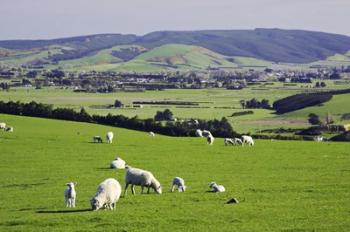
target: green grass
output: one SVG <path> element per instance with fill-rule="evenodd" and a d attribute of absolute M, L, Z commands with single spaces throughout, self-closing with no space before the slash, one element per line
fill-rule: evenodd
<path fill-rule="evenodd" d="M 322 143 L 287 141 L 256 141 L 256 147 L 224 147 L 222 139 L 217 139 L 213 146 L 207 146 L 202 138 L 180 138 L 161 136 L 151 137 L 146 133 L 90 124 L 12 116 L 1 114 L 0 119 L 15 128 L 13 133 L 0 132 L 1 156 L 0 181 L 0 231 L 172 231 L 342 231 L 350 231 L 350 205 L 348 200 L 350 196 L 349 143 Z M 111 177 L 117 178 L 123 186 L 124 171 L 108 170 L 109 163 L 117 154 L 133 166 L 151 170 L 160 181 L 163 187 L 163 195 L 149 194 L 123 197 L 118 203 L 116 211 L 83 211 L 89 209 L 89 200 L 95 192 L 97 185 L 105 179 Z M 65 209 L 63 199 L 64 184 L 69 181 L 77 181 L 77 206 L 75 210 Z M 174 176 L 180 176 L 185 179 L 188 189 L 185 193 L 169 193 L 171 181 Z M 113 144 L 90 144 L 92 135 L 103 135 L 110 130 L 117 135 Z M 227 192 L 219 194 L 208 193 L 207 183 L 214 180 L 226 186 Z M 241 202 L 236 205 L 223 204 L 231 197 L 236 197 Z"/>

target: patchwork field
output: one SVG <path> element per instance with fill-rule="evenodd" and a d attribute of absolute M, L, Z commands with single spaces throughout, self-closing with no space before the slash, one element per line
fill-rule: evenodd
<path fill-rule="evenodd" d="M 350 173 L 349 167 L 350 157 L 348 143 L 323 143 L 291 141 L 270 141 L 258 140 L 255 147 L 224 147 L 222 139 L 217 139 L 213 146 L 207 146 L 202 138 L 176 138 L 157 135 L 152 138 L 145 133 L 90 124 L 51 120 L 6 115 L 0 114 L 0 121 L 4 121 L 15 128 L 13 133 L 0 132 L 1 161 L 0 176 L 0 231 L 169 231 L 350 231 L 349 203 Z M 89 200 L 93 195 L 98 184 L 108 177 L 117 178 L 124 185 L 124 170 L 108 170 L 109 163 L 117 154 L 133 166 L 151 170 L 160 181 L 163 187 L 163 194 L 139 194 L 139 187 L 136 196 L 129 195 L 120 199 L 114 212 L 101 210 L 96 212 L 90 211 Z M 77 181 L 77 209 L 65 209 L 63 195 L 65 183 L 71 181 Z M 174 176 L 180 176 L 185 179 L 188 189 L 185 193 L 169 193 L 171 181 Z M 103 135 L 110 130 L 117 135 L 113 144 L 96 144 L 90 142 L 93 135 Z M 216 181 L 226 187 L 227 192 L 219 194 L 207 193 L 209 181 Z M 224 204 L 231 197 L 235 197 L 241 202 L 236 205 Z"/>
<path fill-rule="evenodd" d="M 293 86 L 284 85 L 283 83 L 273 83 L 273 85 L 259 85 L 239 90 L 213 89 L 199 89 L 195 90 L 183 89 L 172 89 L 161 91 L 129 92 L 120 92 L 104 94 L 94 93 L 75 93 L 70 89 L 65 89 L 53 87 L 36 90 L 33 88 L 14 88 L 9 91 L 0 91 L 0 100 L 5 101 L 20 101 L 25 102 L 34 101 L 53 105 L 56 107 L 67 107 L 79 110 L 82 106 L 91 114 L 105 115 L 109 113 L 116 114 L 121 114 L 130 117 L 136 116 L 140 118 L 153 118 L 157 111 L 162 111 L 167 107 L 173 112 L 175 117 L 185 119 L 191 118 L 210 119 L 227 117 L 229 121 L 235 130 L 241 133 L 255 132 L 263 129 L 280 128 L 303 128 L 308 127 L 307 118 L 309 113 L 318 113 L 322 119 L 328 111 L 333 115 L 334 119 L 337 123 L 347 123 L 340 120 L 341 115 L 345 113 L 350 113 L 349 94 L 334 96 L 332 100 L 323 105 L 307 108 L 279 116 L 274 114 L 273 110 L 257 109 L 252 109 L 254 114 L 236 117 L 229 117 L 235 112 L 244 111 L 239 102 L 241 100 L 248 100 L 255 98 L 259 100 L 268 99 L 271 104 L 278 99 L 295 94 L 312 90 L 306 88 L 307 84 L 300 84 Z M 199 106 L 189 107 L 170 105 L 143 105 L 143 108 L 133 108 L 132 101 L 185 101 L 198 102 Z M 327 90 L 335 89 L 350 88 L 349 83 L 337 84 L 332 81 L 327 81 Z M 112 105 L 116 99 L 120 100 L 125 106 L 124 108 L 108 108 L 108 105 Z"/>

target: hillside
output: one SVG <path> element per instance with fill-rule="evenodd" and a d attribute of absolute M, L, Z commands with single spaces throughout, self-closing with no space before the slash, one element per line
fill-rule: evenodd
<path fill-rule="evenodd" d="M 24 60 L 17 60 L 18 58 L 27 57 L 28 53 L 40 54 L 40 52 L 46 52 L 50 51 L 50 55 L 44 57 L 40 56 L 35 62 L 43 64 L 50 63 L 56 63 L 60 61 L 66 61 L 93 56 L 97 54 L 101 51 L 122 45 L 136 45 L 150 50 L 164 45 L 175 44 L 181 44 L 202 47 L 227 57 L 246 57 L 276 62 L 301 63 L 308 63 L 326 59 L 337 54 L 344 54 L 350 50 L 350 37 L 341 35 L 327 33 L 296 30 L 266 29 L 257 29 L 253 30 L 218 30 L 196 31 L 168 31 L 154 32 L 141 36 L 132 35 L 110 34 L 93 35 L 59 39 L 47 40 L 14 40 L 0 41 L 0 62 L 4 64 L 22 64 Z M 123 61 L 129 60 L 139 55 L 133 50 L 123 52 Z M 53 47 L 58 48 L 58 51 L 51 51 Z M 120 60 L 112 60 L 112 64 Z M 32 62 L 29 58 L 29 63 Z"/>

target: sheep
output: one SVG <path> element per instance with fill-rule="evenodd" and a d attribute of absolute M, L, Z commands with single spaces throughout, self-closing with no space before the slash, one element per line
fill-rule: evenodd
<path fill-rule="evenodd" d="M 115 209 L 116 203 L 119 199 L 121 194 L 121 186 L 119 182 L 115 179 L 113 178 L 109 178 L 100 183 L 98 187 L 95 195 L 90 201 L 92 209 L 93 210 L 97 211 L 101 208 L 111 209 L 111 210 Z"/>
<path fill-rule="evenodd" d="M 219 185 L 214 182 L 211 182 L 209 185 L 210 189 L 211 187 L 212 192 L 225 192 L 225 187 L 223 185 Z"/>
<path fill-rule="evenodd" d="M 144 187 L 148 187 L 148 189 L 147 193 L 151 192 L 150 191 L 150 187 L 151 189 L 152 187 L 157 194 L 161 194 L 162 193 L 162 189 L 160 184 L 158 180 L 155 178 L 151 172 L 136 168 L 133 168 L 129 166 L 126 166 L 127 171 L 125 177 L 125 190 L 124 194 L 126 197 L 128 185 L 131 184 L 131 186 L 132 194 L 135 195 L 135 191 L 134 186 L 136 185 L 141 186 L 142 190 L 141 193 L 143 193 L 144 189 Z"/>
<path fill-rule="evenodd" d="M 314 141 L 318 142 L 322 142 L 324 140 L 323 136 L 316 136 L 312 139 L 314 139 Z"/>
<path fill-rule="evenodd" d="M 185 192 L 186 188 L 185 183 L 183 179 L 179 177 L 175 177 L 173 180 L 172 185 L 171 192 L 174 192 L 175 188 L 177 188 L 179 192 Z"/>
<path fill-rule="evenodd" d="M 116 157 L 115 160 L 112 161 L 110 165 L 110 168 L 113 169 L 125 169 L 126 163 L 126 162 L 119 157 Z"/>
<path fill-rule="evenodd" d="M 13 127 L 6 127 L 5 130 L 7 132 L 13 132 L 14 131 Z"/>
<path fill-rule="evenodd" d="M 103 142 L 101 137 L 99 136 L 94 136 L 93 138 L 93 142 L 96 143 L 102 143 Z"/>
<path fill-rule="evenodd" d="M 243 143 L 241 139 L 239 138 L 235 138 L 233 139 L 236 146 L 237 145 L 243 145 Z"/>
<path fill-rule="evenodd" d="M 252 137 L 251 136 L 243 135 L 242 138 L 242 147 L 244 144 L 248 144 L 250 146 L 254 146 L 254 141 Z"/>
<path fill-rule="evenodd" d="M 108 143 L 111 144 L 112 144 L 113 139 L 114 135 L 113 132 L 109 131 L 111 132 L 107 132 L 106 137 Z"/>
<path fill-rule="evenodd" d="M 225 138 L 224 141 L 225 146 L 230 145 L 230 144 L 233 145 L 235 144 L 234 140 L 230 138 Z"/>
<path fill-rule="evenodd" d="M 198 129 L 195 131 L 195 135 L 198 137 L 203 137 L 202 130 Z"/>
<path fill-rule="evenodd" d="M 75 186 L 78 184 L 75 182 L 70 182 L 66 184 L 67 186 L 64 193 L 65 199 L 66 207 L 73 208 L 75 208 L 76 194 Z"/>
<path fill-rule="evenodd" d="M 6 123 L 2 122 L 0 122 L 0 129 L 5 129 L 6 127 Z"/>
<path fill-rule="evenodd" d="M 211 132 L 207 130 L 203 130 L 202 133 L 203 136 L 206 137 L 212 136 Z"/>
<path fill-rule="evenodd" d="M 215 138 L 211 135 L 207 137 L 207 142 L 209 145 L 213 145 L 215 139 L 213 139 Z"/>
<path fill-rule="evenodd" d="M 151 131 L 149 133 L 150 136 L 154 137 L 155 135 L 155 133 Z"/>

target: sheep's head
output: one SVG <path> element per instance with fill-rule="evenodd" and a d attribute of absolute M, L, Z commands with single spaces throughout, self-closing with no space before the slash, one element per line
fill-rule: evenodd
<path fill-rule="evenodd" d="M 101 208 L 103 206 L 99 200 L 95 198 L 92 198 L 90 201 L 92 209 L 93 210 L 97 210 Z"/>
<path fill-rule="evenodd" d="M 77 185 L 77 182 L 70 182 L 65 184 L 67 185 L 67 186 L 72 189 L 76 186 L 74 185 Z"/>
<path fill-rule="evenodd" d="M 156 193 L 161 194 L 162 194 L 162 189 L 160 184 L 159 186 L 155 188 Z"/>
<path fill-rule="evenodd" d="M 209 187 L 211 188 L 215 185 L 217 184 L 215 182 L 211 182 L 210 184 L 209 182 Z"/>

